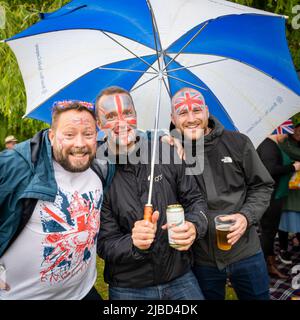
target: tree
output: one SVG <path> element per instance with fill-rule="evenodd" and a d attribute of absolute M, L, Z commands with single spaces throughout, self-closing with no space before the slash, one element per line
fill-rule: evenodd
<path fill-rule="evenodd" d="M 0 134 L 0 151 L 3 147 L 3 141 L 5 136 L 9 134 L 13 134 L 21 141 L 30 137 L 36 132 L 42 128 L 47 127 L 45 123 L 27 118 L 21 120 L 26 108 L 26 97 L 24 85 L 17 63 L 16 59 L 14 55 L 7 45 L 0 44 Z M 59 8 L 69 1 L 65 0 L 49 0 L 45 1 L 37 0 L 33 1 L 13 0 L 6 1 L 0 1 L 0 7 L 4 8 L 5 14 L 5 22 L 4 29 L 0 29 L 0 39 L 6 39 L 23 30 L 39 20 L 39 12 L 50 12 Z"/>

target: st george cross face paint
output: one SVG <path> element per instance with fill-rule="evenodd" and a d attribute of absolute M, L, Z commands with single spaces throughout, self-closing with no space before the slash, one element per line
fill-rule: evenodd
<path fill-rule="evenodd" d="M 201 93 L 191 88 L 185 88 L 176 93 L 172 100 L 172 121 L 176 128 L 178 130 L 187 138 L 191 140 L 197 140 L 204 134 L 208 127 L 208 119 L 209 115 L 207 106 L 206 106 L 204 98 Z"/>
<path fill-rule="evenodd" d="M 100 128 L 105 132 L 109 139 L 116 144 L 120 146 L 126 146 L 128 147 L 134 143 L 135 139 L 135 133 L 137 122 L 136 117 L 136 113 L 133 104 L 132 100 L 128 94 L 123 93 L 121 94 L 115 94 L 102 96 L 98 103 L 99 104 L 98 115 L 100 124 Z"/>

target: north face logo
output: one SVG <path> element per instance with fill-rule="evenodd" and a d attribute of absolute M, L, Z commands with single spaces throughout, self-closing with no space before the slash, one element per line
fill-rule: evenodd
<path fill-rule="evenodd" d="M 227 156 L 226 156 L 222 159 L 220 160 L 224 163 L 232 163 L 233 162 L 231 157 Z"/>
<path fill-rule="evenodd" d="M 162 180 L 163 177 L 162 174 L 159 175 L 153 178 L 154 181 L 157 182 L 161 180 Z M 150 174 L 148 177 L 148 181 L 150 181 Z"/>

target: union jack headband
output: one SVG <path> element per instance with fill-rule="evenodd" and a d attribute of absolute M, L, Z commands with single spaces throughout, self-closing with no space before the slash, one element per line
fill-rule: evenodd
<path fill-rule="evenodd" d="M 201 107 L 199 108 L 204 109 L 206 107 L 204 98 L 202 94 L 198 92 L 187 90 L 183 90 L 185 91 L 180 92 L 174 101 L 174 105 L 175 111 L 182 107 L 184 107 L 191 111 L 193 107 L 194 106 Z"/>
<path fill-rule="evenodd" d="M 95 112 L 95 108 L 94 104 L 89 102 L 78 100 L 64 100 L 60 101 L 57 101 L 53 103 L 52 108 L 52 114 L 54 110 L 59 108 L 60 109 L 66 109 L 72 107 L 72 105 L 77 104 L 84 107 L 90 111 L 94 113 Z"/>

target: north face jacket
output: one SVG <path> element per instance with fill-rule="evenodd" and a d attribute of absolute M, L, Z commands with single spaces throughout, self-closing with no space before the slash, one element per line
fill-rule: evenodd
<path fill-rule="evenodd" d="M 199 238 L 203 238 L 207 231 L 206 204 L 194 177 L 185 174 L 185 167 L 181 164 L 174 164 L 174 157 L 178 157 L 175 150 L 171 147 L 170 164 L 162 164 L 162 155 L 164 151 L 160 152 L 159 163 L 155 165 L 152 202 L 154 210 L 160 211 L 155 240 L 147 251 L 140 250 L 134 246 L 131 236 L 135 221 L 143 219 L 143 209 L 148 199 L 150 168 L 150 158 L 151 152 L 146 152 L 144 148 L 148 147 L 151 141 L 143 140 L 138 150 L 133 151 L 140 154 L 140 159 L 138 163 L 117 164 L 114 178 L 110 187 L 104 198 L 101 215 L 101 223 L 98 242 L 98 253 L 105 261 L 104 277 L 106 282 L 113 286 L 138 288 L 163 284 L 183 275 L 190 270 L 192 262 L 192 254 L 190 250 L 183 252 L 176 250 L 169 246 L 167 231 L 160 228 L 166 221 L 166 210 L 168 205 L 179 203 L 183 206 L 185 213 L 185 219 L 195 224 Z M 160 148 L 164 144 L 160 143 Z"/>
<path fill-rule="evenodd" d="M 257 225 L 268 206 L 272 194 L 274 181 L 261 161 L 249 138 L 241 133 L 224 130 L 224 128 L 216 118 L 210 116 L 209 123 L 209 127 L 213 129 L 208 135 L 204 137 L 204 170 L 202 175 L 195 176 L 199 184 L 206 192 L 208 210 L 207 215 L 209 223 L 208 231 L 204 239 L 196 242 L 193 246 L 193 251 L 196 265 L 216 266 L 221 270 L 230 264 L 251 256 L 257 253 L 261 250 L 259 238 L 257 232 Z M 222 251 L 217 248 L 217 243 L 214 222 L 214 217 L 221 214 L 233 214 L 235 213 L 241 213 L 247 218 L 248 224 L 247 230 L 237 243 L 232 246 L 231 250 L 227 251 Z"/>

